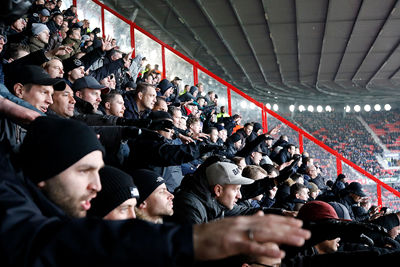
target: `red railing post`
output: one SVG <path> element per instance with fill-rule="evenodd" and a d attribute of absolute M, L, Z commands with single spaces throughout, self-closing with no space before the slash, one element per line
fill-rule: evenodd
<path fill-rule="evenodd" d="M 227 87 L 227 90 L 228 110 L 229 115 L 232 116 L 232 111 L 231 96 L 231 91 L 230 87 Z"/>
<path fill-rule="evenodd" d="M 135 48 L 134 49 L 132 53 L 132 57 L 133 59 L 136 55 L 135 39 L 134 28 L 133 24 L 131 22 L 130 27 L 131 43 L 131 48 Z"/>
<path fill-rule="evenodd" d="M 163 46 L 161 46 L 162 52 L 161 50 L 162 54 L 162 67 L 163 71 L 162 74 L 162 79 L 165 79 L 166 77 L 166 66 L 165 51 L 165 47 Z"/>
<path fill-rule="evenodd" d="M 302 136 L 301 132 L 298 132 L 299 136 L 299 147 L 300 153 L 303 153 L 304 151 L 303 138 L 303 134 Z"/>
<path fill-rule="evenodd" d="M 73 0 L 72 2 L 74 6 L 77 6 L 77 0 Z"/>
<path fill-rule="evenodd" d="M 378 205 L 381 206 L 382 206 L 382 198 L 381 191 L 381 187 L 378 183 L 377 186 L 377 193 Z"/>
<path fill-rule="evenodd" d="M 194 85 L 197 85 L 199 82 L 198 77 L 198 73 L 197 62 L 193 62 L 192 67 L 193 65 L 193 77 Z"/>
<path fill-rule="evenodd" d="M 336 161 L 337 175 L 341 174 L 342 172 L 342 161 L 337 157 L 336 156 Z"/>
<path fill-rule="evenodd" d="M 102 33 L 102 37 L 105 38 L 105 20 L 104 9 L 105 8 L 101 7 L 101 17 Z"/>

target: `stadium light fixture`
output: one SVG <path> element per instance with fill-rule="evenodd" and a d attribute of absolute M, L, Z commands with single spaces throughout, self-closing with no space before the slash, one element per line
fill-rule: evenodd
<path fill-rule="evenodd" d="M 271 104 L 269 103 L 266 104 L 267 109 L 271 109 Z"/>
<path fill-rule="evenodd" d="M 302 112 L 306 110 L 304 106 L 305 105 L 300 105 L 299 107 L 299 111 Z"/>
<path fill-rule="evenodd" d="M 381 106 L 378 104 L 377 103 L 374 107 L 375 111 L 380 111 L 381 110 Z"/>
<path fill-rule="evenodd" d="M 325 108 L 326 113 L 327 112 L 331 112 L 332 110 L 331 106 L 329 105 L 328 104 Z"/>
<path fill-rule="evenodd" d="M 249 105 L 251 110 L 254 110 L 256 108 L 255 104 L 251 102 L 250 105 Z"/>
<path fill-rule="evenodd" d="M 278 111 L 279 110 L 279 106 L 277 104 L 273 104 L 273 109 L 274 111 Z"/>
<path fill-rule="evenodd" d="M 289 108 L 289 109 L 292 113 L 293 111 L 294 113 L 295 107 L 294 105 L 290 105 Z"/>
<path fill-rule="evenodd" d="M 356 112 L 360 112 L 361 110 L 361 109 L 360 105 L 355 105 L 354 108 L 355 113 Z"/>
<path fill-rule="evenodd" d="M 314 107 L 311 105 L 310 104 L 307 108 L 307 109 L 309 112 L 313 112 L 314 111 Z"/>
<path fill-rule="evenodd" d="M 347 105 L 344 107 L 345 111 L 345 112 L 349 113 L 351 111 L 351 107 L 348 105 Z"/>
<path fill-rule="evenodd" d="M 386 104 L 385 103 L 384 108 L 386 111 L 390 111 L 391 109 L 391 105 L 390 104 Z"/>
<path fill-rule="evenodd" d="M 246 109 L 247 107 L 247 102 L 244 100 L 242 100 L 240 104 L 240 105 L 242 109 Z"/>
<path fill-rule="evenodd" d="M 371 106 L 368 104 L 364 106 L 364 110 L 367 112 L 371 111 Z"/>
<path fill-rule="evenodd" d="M 323 111 L 323 107 L 320 105 L 318 105 L 316 109 L 317 111 L 317 112 L 321 113 Z"/>

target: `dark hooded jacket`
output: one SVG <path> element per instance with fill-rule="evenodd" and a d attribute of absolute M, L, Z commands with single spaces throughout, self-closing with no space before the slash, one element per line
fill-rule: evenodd
<path fill-rule="evenodd" d="M 184 223 L 195 224 L 205 223 L 217 219 L 224 218 L 226 208 L 217 201 L 213 196 L 206 178 L 204 171 L 199 170 L 192 174 L 188 175 L 183 179 L 180 187 L 175 191 L 174 206 L 174 213 L 172 220 L 177 223 L 184 224 Z"/>

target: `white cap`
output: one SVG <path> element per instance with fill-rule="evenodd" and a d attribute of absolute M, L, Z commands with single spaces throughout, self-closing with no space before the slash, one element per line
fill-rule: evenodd
<path fill-rule="evenodd" d="M 206 174 L 209 185 L 214 185 L 218 184 L 223 185 L 229 184 L 240 185 L 250 184 L 254 182 L 254 180 L 242 176 L 241 171 L 238 166 L 232 163 L 224 162 L 217 162 L 206 168 Z"/>

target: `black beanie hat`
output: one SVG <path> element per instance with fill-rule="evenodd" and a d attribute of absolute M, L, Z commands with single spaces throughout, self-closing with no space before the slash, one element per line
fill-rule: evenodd
<path fill-rule="evenodd" d="M 232 134 L 229 138 L 229 139 L 234 143 L 238 142 L 241 138 L 241 136 L 237 133 Z"/>
<path fill-rule="evenodd" d="M 63 119 L 51 117 L 39 117 L 30 124 L 26 135 L 20 149 L 19 157 L 24 173 L 35 183 L 49 179 L 65 170 L 74 164 L 88 154 L 99 149 L 104 155 L 104 149 L 93 131 L 88 126 L 81 122 L 70 119 Z"/>
<path fill-rule="evenodd" d="M 134 182 L 137 186 L 140 194 L 140 199 L 139 197 L 138 204 L 139 204 L 143 203 L 152 192 L 160 185 L 166 182 L 165 181 L 161 176 L 160 176 L 156 173 L 152 171 L 144 169 L 137 169 L 139 170 L 135 170 L 131 173 Z"/>
<path fill-rule="evenodd" d="M 91 202 L 91 207 L 88 212 L 88 215 L 90 215 L 102 218 L 105 216 L 124 202 L 129 199 L 134 198 L 139 199 L 139 193 L 137 188 L 133 182 L 132 177 L 126 173 L 116 168 L 110 166 L 106 166 L 99 171 L 102 188 L 95 198 Z"/>

